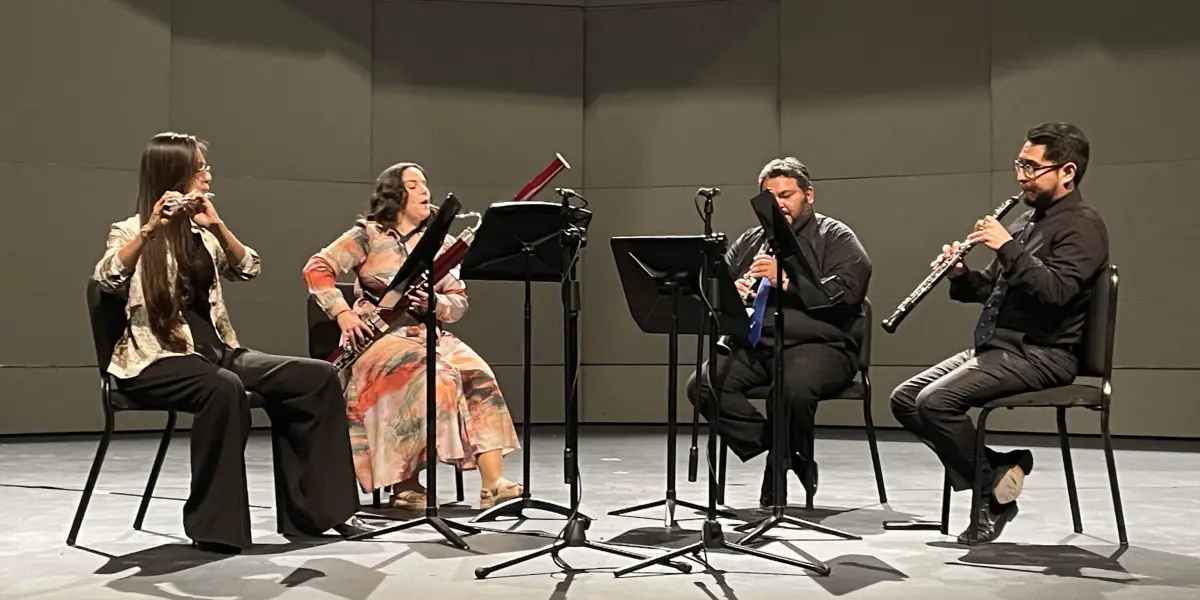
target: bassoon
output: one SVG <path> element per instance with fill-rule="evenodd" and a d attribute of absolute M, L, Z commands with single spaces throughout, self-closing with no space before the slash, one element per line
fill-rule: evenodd
<path fill-rule="evenodd" d="M 476 223 L 463 230 L 452 243 L 437 254 L 430 270 L 414 278 L 402 293 L 391 289 L 376 304 L 378 310 L 364 317 L 364 322 L 373 330 L 373 335 L 364 345 L 350 346 L 344 342 L 327 358 L 340 372 L 348 368 L 376 342 L 383 337 L 410 312 L 413 291 L 427 288 L 430 275 L 435 283 L 445 277 L 464 260 L 482 219 L 478 212 L 458 214 L 457 218 L 477 217 Z M 513 202 L 526 201 L 535 196 L 562 171 L 571 168 L 561 154 L 556 153 L 552 162 L 516 193 Z M 369 301 L 374 300 L 365 294 Z"/>

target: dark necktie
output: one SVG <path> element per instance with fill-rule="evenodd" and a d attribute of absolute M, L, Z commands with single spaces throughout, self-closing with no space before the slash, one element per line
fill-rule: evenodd
<path fill-rule="evenodd" d="M 976 350 L 980 348 L 991 339 L 995 332 L 999 313 L 1009 284 L 1001 272 L 984 306 L 983 310 L 974 332 L 974 342 Z M 1032 231 L 1034 222 L 1032 217 L 1026 224 L 1015 239 L 1017 243 L 1024 245 Z"/>

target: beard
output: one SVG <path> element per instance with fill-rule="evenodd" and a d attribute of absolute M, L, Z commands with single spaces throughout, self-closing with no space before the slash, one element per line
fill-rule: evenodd
<path fill-rule="evenodd" d="M 1053 202 L 1054 198 L 1054 190 L 1042 190 L 1035 188 L 1025 190 L 1022 199 L 1025 204 L 1033 208 L 1044 208 Z"/>
<path fill-rule="evenodd" d="M 813 205 L 806 202 L 801 202 L 795 214 L 791 213 L 788 209 L 781 207 L 784 213 L 789 219 L 789 223 L 793 229 L 797 229 L 805 224 L 814 215 Z"/>

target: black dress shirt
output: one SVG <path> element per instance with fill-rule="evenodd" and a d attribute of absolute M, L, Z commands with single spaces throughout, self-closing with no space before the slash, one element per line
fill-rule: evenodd
<path fill-rule="evenodd" d="M 971 270 L 950 280 L 950 298 L 965 303 L 984 303 L 1001 273 L 1008 282 L 1008 288 L 1000 307 L 993 346 L 1021 351 L 1023 343 L 1074 350 L 1081 340 L 1095 279 L 1109 262 L 1109 244 L 1106 226 L 1100 215 L 1084 202 L 1077 189 L 1047 206 L 1032 208 L 1021 215 L 1007 229 L 1014 237 L 1032 220 L 1032 230 L 1024 246 L 1013 239 L 999 247 L 992 262 L 983 270 Z"/>
<path fill-rule="evenodd" d="M 788 290 L 783 293 L 784 330 L 781 339 L 784 347 L 808 343 L 823 343 L 844 349 L 856 356 L 859 347 L 857 327 L 862 327 L 862 302 L 866 295 L 872 271 L 871 261 L 853 231 L 846 225 L 828 216 L 813 212 L 813 216 L 793 228 L 806 264 L 819 281 L 789 276 Z M 725 258 L 734 279 L 742 277 L 763 248 L 764 238 L 762 227 L 754 227 L 741 234 L 728 248 Z M 774 309 L 778 287 L 771 287 L 759 346 L 771 347 L 774 343 Z M 819 305 L 805 305 L 801 297 L 829 299 Z"/>

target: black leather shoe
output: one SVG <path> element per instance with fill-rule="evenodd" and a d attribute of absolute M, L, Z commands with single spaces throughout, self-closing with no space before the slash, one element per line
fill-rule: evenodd
<path fill-rule="evenodd" d="M 819 480 L 818 466 L 816 460 L 805 461 L 797 454 L 793 454 L 791 468 L 797 476 L 809 497 L 815 497 L 817 491 Z"/>
<path fill-rule="evenodd" d="M 366 523 L 357 517 L 352 517 L 348 522 L 339 524 L 333 527 L 334 531 L 344 538 L 348 538 L 355 535 L 367 533 L 375 530 L 365 524 Z"/>
<path fill-rule="evenodd" d="M 790 470 L 794 472 L 809 496 L 815 496 L 819 481 L 818 467 L 816 461 L 804 461 L 797 454 L 793 454 L 790 461 Z M 760 508 L 769 508 L 774 506 L 774 498 L 772 482 L 772 476 L 773 458 L 768 454 L 760 495 Z"/>
<path fill-rule="evenodd" d="M 1015 501 L 1004 506 L 1001 511 L 995 512 L 986 504 L 982 507 L 976 520 L 978 531 L 976 543 L 989 543 L 995 541 L 999 537 L 1007 523 L 1014 519 L 1019 512 L 1018 506 Z M 972 527 L 968 526 L 957 538 L 957 542 L 964 545 L 969 544 L 969 535 Z"/>

